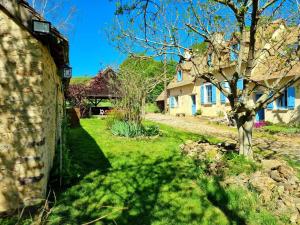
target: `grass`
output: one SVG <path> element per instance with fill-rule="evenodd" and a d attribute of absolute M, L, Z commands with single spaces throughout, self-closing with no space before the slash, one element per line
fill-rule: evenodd
<path fill-rule="evenodd" d="M 285 134 L 299 134 L 300 132 L 300 127 L 298 126 L 296 126 L 296 127 L 283 124 L 275 124 L 273 125 L 264 126 L 263 129 L 263 130 L 271 134 L 276 134 L 280 133 Z"/>
<path fill-rule="evenodd" d="M 79 128 L 71 129 L 68 136 L 72 165 L 73 180 L 72 185 L 64 187 L 62 192 L 56 194 L 57 199 L 52 212 L 46 224 L 55 225 L 81 224 L 96 220 L 93 224 L 104 225 L 183 225 L 216 224 L 225 225 L 229 224 L 272 225 L 278 224 L 278 219 L 269 212 L 260 206 L 259 200 L 257 195 L 242 188 L 233 186 L 225 189 L 219 184 L 218 177 L 207 176 L 201 166 L 191 159 L 181 154 L 178 146 L 187 140 L 206 139 L 214 143 L 218 142 L 217 138 L 201 136 L 163 125 L 159 125 L 162 135 L 154 139 L 130 139 L 113 136 L 110 131 L 106 129 L 106 121 L 99 119 L 83 119 Z M 241 158 L 236 158 L 232 156 L 227 159 L 232 162 L 233 173 L 240 173 L 239 166 L 248 169 L 250 173 L 255 167 L 244 165 L 248 162 Z M 15 224 L 6 222 L 0 219 L 0 224 Z M 153 122 L 146 122 L 146 125 L 153 125 Z"/>
<path fill-rule="evenodd" d="M 49 219 L 48 224 L 82 224 L 104 216 L 104 218 L 93 224 L 161 225 L 174 224 L 183 225 L 206 224 L 276 224 L 276 220 L 270 213 L 256 209 L 259 204 L 255 195 L 235 189 L 224 190 L 217 182 L 205 176 L 202 170 L 189 158 L 181 155 L 178 149 L 179 145 L 189 138 L 195 140 L 208 138 L 161 125 L 162 136 L 155 139 L 129 139 L 113 136 L 105 127 L 105 120 L 95 119 L 86 119 L 81 121 L 82 127 L 71 130 L 69 140 L 74 170 L 78 182 L 59 195 L 58 200 Z"/>

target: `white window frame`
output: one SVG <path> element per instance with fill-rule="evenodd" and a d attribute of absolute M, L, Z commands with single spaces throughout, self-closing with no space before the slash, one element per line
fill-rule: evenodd
<path fill-rule="evenodd" d="M 212 92 L 211 93 L 211 100 L 209 103 L 208 99 L 208 95 L 207 86 L 211 86 L 211 91 L 212 91 L 213 85 L 210 83 L 205 83 L 203 84 L 204 88 L 204 104 L 212 104 Z"/>

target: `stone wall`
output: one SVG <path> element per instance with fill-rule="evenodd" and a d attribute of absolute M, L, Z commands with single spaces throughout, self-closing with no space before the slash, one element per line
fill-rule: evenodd
<path fill-rule="evenodd" d="M 61 79 L 57 74 L 57 69 L 48 49 L 35 38 L 23 27 L 2 11 L 0 9 L 0 213 L 12 210 L 25 205 L 31 205 L 45 198 L 46 192 L 46 187 L 50 170 L 52 166 L 56 144 L 60 136 L 60 131 L 63 112 L 63 90 Z"/>

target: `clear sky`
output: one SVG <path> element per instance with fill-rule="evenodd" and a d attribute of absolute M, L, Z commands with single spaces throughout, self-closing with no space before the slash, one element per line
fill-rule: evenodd
<path fill-rule="evenodd" d="M 105 32 L 106 27 L 111 23 L 114 18 L 114 11 L 115 7 L 114 3 L 107 0 L 72 0 L 72 3 L 77 7 L 77 11 L 72 22 L 72 28 L 69 33 L 71 66 L 73 67 L 73 76 L 90 75 L 95 75 L 100 70 L 110 65 L 115 66 L 124 60 L 125 56 L 121 54 L 109 44 Z"/>

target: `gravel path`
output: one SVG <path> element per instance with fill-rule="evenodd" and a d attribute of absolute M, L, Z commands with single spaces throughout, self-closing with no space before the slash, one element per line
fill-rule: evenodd
<path fill-rule="evenodd" d="M 168 115 L 158 114 L 147 114 L 145 119 L 182 129 L 190 132 L 214 136 L 224 140 L 233 140 L 237 141 L 237 131 L 233 128 L 223 126 L 209 123 L 209 120 L 205 118 L 185 117 L 176 117 Z M 262 150 L 271 152 L 269 156 L 286 156 L 292 159 L 297 160 L 300 164 L 300 135 L 289 137 L 291 136 L 282 136 L 265 134 L 260 132 L 254 132 L 254 145 Z"/>

